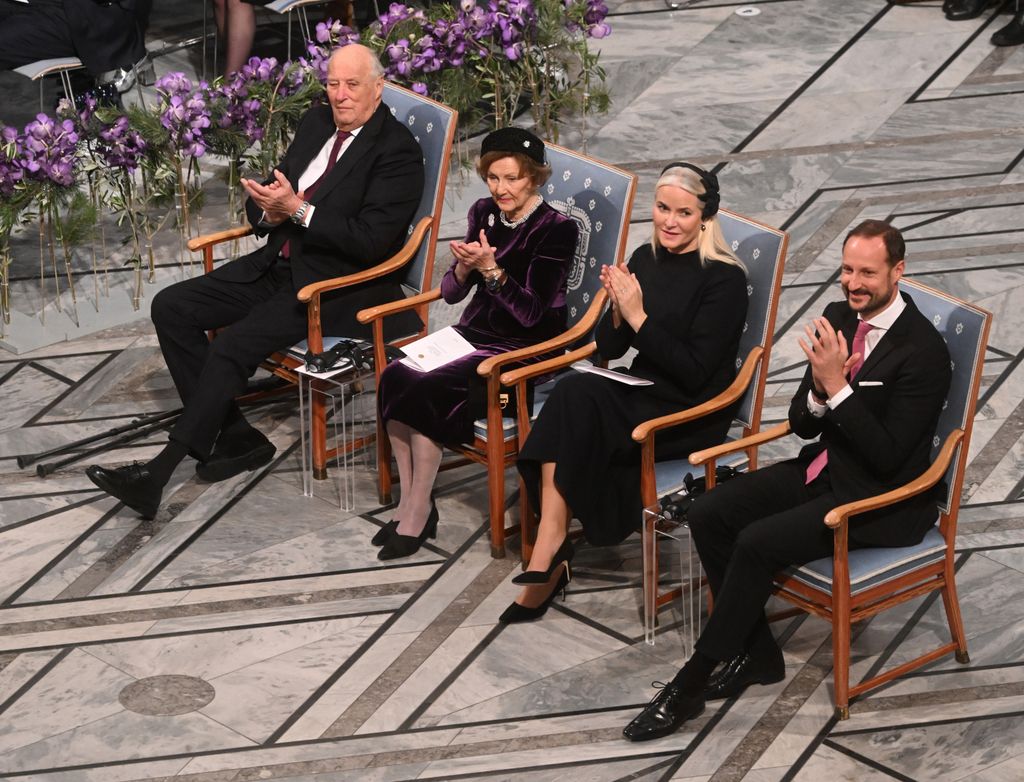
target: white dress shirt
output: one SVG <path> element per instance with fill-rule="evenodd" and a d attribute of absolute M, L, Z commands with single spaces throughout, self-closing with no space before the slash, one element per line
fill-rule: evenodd
<path fill-rule="evenodd" d="M 337 136 L 337 131 L 326 140 L 322 148 L 312 159 L 305 170 L 299 178 L 297 192 L 302 192 L 320 178 L 326 169 L 330 158 L 330 154 Z M 363 127 L 353 130 L 342 145 L 337 156 L 339 161 Z M 316 208 L 312 203 L 303 217 L 301 225 L 305 228 L 309 225 Z M 265 211 L 260 221 L 263 222 L 267 219 Z"/>

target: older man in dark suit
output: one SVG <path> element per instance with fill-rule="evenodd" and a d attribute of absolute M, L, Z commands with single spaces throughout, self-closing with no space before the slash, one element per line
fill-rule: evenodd
<path fill-rule="evenodd" d="M 944 340 L 896 285 L 904 272 L 904 241 L 898 230 L 881 221 L 868 220 L 853 229 L 844 242 L 841 281 L 846 301 L 829 304 L 800 341 L 809 365 L 788 410 L 792 431 L 804 438 L 821 437 L 793 459 L 737 477 L 696 500 L 687 517 L 715 599 L 714 608 L 690 658 L 676 676 L 624 730 L 627 739 L 641 741 L 665 736 L 702 711 L 706 700 L 734 697 L 751 684 L 778 682 L 786 675 L 782 655 L 765 620 L 764 607 L 772 591 L 773 576 L 786 567 L 833 555 L 833 532 L 822 523 L 827 512 L 838 505 L 895 489 L 928 469 L 932 439 L 951 378 L 950 358 Z M 849 528 L 849 547 L 910 545 L 919 542 L 938 517 L 934 499 L 925 493 L 888 508 L 855 517 Z"/>
<path fill-rule="evenodd" d="M 375 55 L 362 45 L 349 45 L 336 51 L 328 64 L 327 105 L 313 107 L 304 117 L 284 158 L 268 182 L 242 181 L 249 195 L 246 212 L 257 234 L 268 236 L 265 246 L 208 274 L 173 285 L 155 296 L 151 313 L 165 359 L 185 408 L 172 430 L 168 445 L 150 462 L 114 469 L 92 466 L 86 472 L 95 484 L 150 519 L 154 515 L 171 472 L 188 454 L 198 459 L 197 473 L 205 480 L 221 480 L 268 463 L 276 450 L 266 437 L 246 422 L 234 401 L 264 358 L 305 338 L 307 331 L 306 306 L 297 302 L 296 291 L 311 283 L 360 271 L 380 262 L 401 248 L 424 185 L 422 151 L 414 138 L 382 102 L 383 70 Z M 326 333 L 360 336 L 369 333 L 354 319 L 358 310 L 401 298 L 400 272 L 323 296 L 321 318 Z M 211 343 L 205 333 L 211 329 L 220 330 Z"/>

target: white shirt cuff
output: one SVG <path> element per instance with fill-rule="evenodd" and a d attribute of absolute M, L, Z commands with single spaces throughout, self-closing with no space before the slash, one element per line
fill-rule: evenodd
<path fill-rule="evenodd" d="M 827 408 L 834 410 L 847 398 L 853 393 L 852 387 L 848 384 L 826 401 Z"/>
<path fill-rule="evenodd" d="M 303 217 L 302 224 L 302 228 L 308 228 L 311 222 L 314 213 L 316 208 L 314 205 L 310 204 L 306 212 Z"/>
<path fill-rule="evenodd" d="M 808 410 L 812 416 L 820 418 L 824 416 L 828 408 L 826 404 L 819 403 L 813 392 L 808 390 L 807 403 Z"/>

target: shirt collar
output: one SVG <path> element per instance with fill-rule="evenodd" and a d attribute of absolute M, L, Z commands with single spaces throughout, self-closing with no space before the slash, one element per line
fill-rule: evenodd
<path fill-rule="evenodd" d="M 906 304 L 901 294 L 897 291 L 897 294 L 889 305 L 882 311 L 870 318 L 866 320 L 874 329 L 889 330 L 906 307 Z M 857 320 L 861 320 L 859 314 Z"/>

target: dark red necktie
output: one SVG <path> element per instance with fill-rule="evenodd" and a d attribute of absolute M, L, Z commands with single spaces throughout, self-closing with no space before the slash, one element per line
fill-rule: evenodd
<path fill-rule="evenodd" d="M 342 146 L 346 140 L 350 137 L 351 133 L 343 130 L 338 130 L 329 157 L 326 167 L 321 175 L 311 184 L 304 190 L 304 199 L 308 201 L 312 196 L 336 164 Z M 284 259 L 290 259 L 290 242 L 286 241 L 281 247 L 280 254 Z"/>
<path fill-rule="evenodd" d="M 860 371 L 865 359 L 865 337 L 874 327 L 865 321 L 860 320 L 853 340 L 852 353 L 861 353 L 858 362 L 852 366 L 849 375 L 851 379 Z M 817 478 L 827 463 L 827 449 L 821 451 L 808 465 L 806 469 L 806 484 L 810 483 Z"/>

